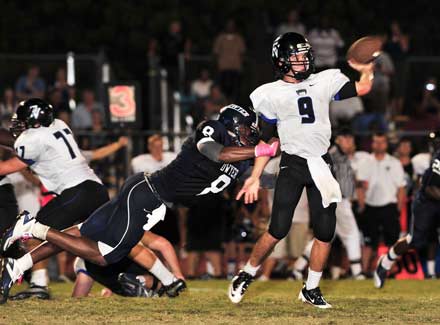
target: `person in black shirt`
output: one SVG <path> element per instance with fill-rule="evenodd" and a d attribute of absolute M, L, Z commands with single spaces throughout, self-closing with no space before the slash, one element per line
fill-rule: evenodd
<path fill-rule="evenodd" d="M 2 274 L 3 303 L 7 300 L 10 288 L 33 264 L 62 250 L 66 250 L 95 264 L 104 266 L 115 263 L 127 256 L 144 267 L 142 250 L 137 246 L 145 231 L 149 231 L 155 224 L 164 218 L 166 210 L 165 202 L 169 202 L 190 206 L 201 198 L 211 196 L 221 192 L 236 181 L 250 166 L 252 158 L 262 156 L 273 156 L 277 153 L 278 141 L 268 144 L 262 141 L 257 145 L 259 138 L 256 113 L 251 109 L 231 104 L 223 108 L 218 119 L 202 122 L 198 127 L 194 135 L 185 142 L 178 157 L 166 167 L 150 175 L 139 173 L 127 179 L 118 195 L 95 211 L 84 223 L 61 232 L 40 223 L 28 216 L 18 219 L 13 229 L 2 238 L 1 250 L 6 250 L 5 243 L 11 243 L 24 237 L 38 238 L 49 242 L 16 260 L 7 258 Z M 174 286 L 173 282 L 164 286 Z"/>

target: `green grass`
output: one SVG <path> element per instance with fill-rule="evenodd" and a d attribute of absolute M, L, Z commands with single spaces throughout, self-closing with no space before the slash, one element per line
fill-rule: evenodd
<path fill-rule="evenodd" d="M 323 281 L 321 288 L 328 300 L 335 308 L 328 310 L 319 310 L 296 300 L 301 284 L 300 282 L 277 281 L 257 282 L 252 284 L 247 295 L 241 304 L 235 305 L 229 302 L 226 293 L 228 281 L 188 281 L 189 290 L 176 299 L 160 298 L 147 299 L 114 297 L 106 298 L 98 297 L 101 287 L 96 286 L 93 291 L 94 297 L 75 299 L 70 298 L 71 284 L 55 284 L 50 287 L 54 298 L 50 301 L 31 300 L 18 302 L 10 302 L 0 307 L 0 324 L 106 324 L 110 323 L 151 324 L 159 322 L 167 323 L 216 324 L 339 324 L 413 324 L 440 323 L 440 280 L 415 281 L 396 281 L 390 280 L 384 289 L 378 290 L 374 288 L 371 281 Z M 15 291 L 22 289 L 18 286 Z"/>

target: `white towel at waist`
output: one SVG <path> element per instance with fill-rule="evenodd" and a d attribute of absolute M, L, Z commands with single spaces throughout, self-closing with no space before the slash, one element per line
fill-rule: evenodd
<path fill-rule="evenodd" d="M 323 207 L 326 208 L 333 202 L 341 202 L 342 196 L 339 184 L 333 176 L 329 167 L 322 157 L 315 157 L 311 158 L 307 158 L 307 162 L 310 173 L 312 178 L 314 182 L 321 194 Z"/>

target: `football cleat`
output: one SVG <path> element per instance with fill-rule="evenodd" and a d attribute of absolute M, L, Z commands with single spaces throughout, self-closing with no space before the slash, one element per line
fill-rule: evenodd
<path fill-rule="evenodd" d="M 332 305 L 327 302 L 323 296 L 321 292 L 319 287 L 317 287 L 313 289 L 307 290 L 306 288 L 306 284 L 304 283 L 302 289 L 299 294 L 298 299 L 305 303 L 307 303 L 319 308 L 323 309 L 332 308 Z"/>
<path fill-rule="evenodd" d="M 377 288 L 381 288 L 383 287 L 387 276 L 387 272 L 388 272 L 382 265 L 382 260 L 384 259 L 385 255 L 382 255 L 379 259 L 375 270 L 373 275 L 374 281 L 374 286 Z"/>
<path fill-rule="evenodd" d="M 255 278 L 250 274 L 242 270 L 240 270 L 238 274 L 233 278 L 229 287 L 229 290 L 228 294 L 229 298 L 232 302 L 236 304 L 240 302 L 242 299 L 249 286 Z"/>
<path fill-rule="evenodd" d="M 169 298 L 173 298 L 179 296 L 180 292 L 184 291 L 187 287 L 185 281 L 181 279 L 176 279 L 174 282 L 167 286 L 163 286 L 159 289 L 157 293 L 158 293 L 159 297 L 162 297 L 165 293 Z"/>
<path fill-rule="evenodd" d="M 10 258 L 2 259 L 1 278 L 1 282 L 0 280 L 1 285 L 0 289 L 1 291 L 2 297 L 0 301 L 0 304 L 5 304 L 9 296 L 9 292 L 11 288 L 15 282 L 21 282 L 23 277 L 23 272 L 19 268 L 16 260 Z"/>
<path fill-rule="evenodd" d="M 49 300 L 50 298 L 50 294 L 48 288 L 44 286 L 39 286 L 32 283 L 31 283 L 28 289 L 18 293 L 15 295 L 10 297 L 10 300 L 23 300 L 35 297 L 42 300 Z"/>
<path fill-rule="evenodd" d="M 136 275 L 128 273 L 120 273 L 118 277 L 118 282 L 121 284 L 124 296 L 133 297 L 152 297 L 154 294 L 153 290 L 147 289 L 143 283 L 138 279 Z"/>
<path fill-rule="evenodd" d="M 16 241 L 20 239 L 20 240 L 25 241 L 33 237 L 31 231 L 33 225 L 35 224 L 36 220 L 28 211 L 24 210 L 18 215 L 14 224 L 3 236 L 1 240 L 0 249 L 0 254 L 4 254 Z"/>

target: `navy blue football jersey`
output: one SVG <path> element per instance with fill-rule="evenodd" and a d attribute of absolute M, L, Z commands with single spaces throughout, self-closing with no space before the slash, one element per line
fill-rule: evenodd
<path fill-rule="evenodd" d="M 199 152 L 197 145 L 207 142 L 214 141 L 225 146 L 233 146 L 232 138 L 222 123 L 216 120 L 204 121 L 197 127 L 196 132 L 185 141 L 179 154 L 169 165 L 151 175 L 150 179 L 159 194 L 163 200 L 184 205 L 189 206 L 206 196 L 213 195 L 221 192 L 236 181 L 251 165 L 252 159 L 233 163 L 215 162 Z"/>
<path fill-rule="evenodd" d="M 429 168 L 424 172 L 422 180 L 422 185 L 420 191 L 425 195 L 426 195 L 425 190 L 427 186 L 433 186 L 440 187 L 440 150 L 435 152 L 431 160 L 431 162 Z"/>

